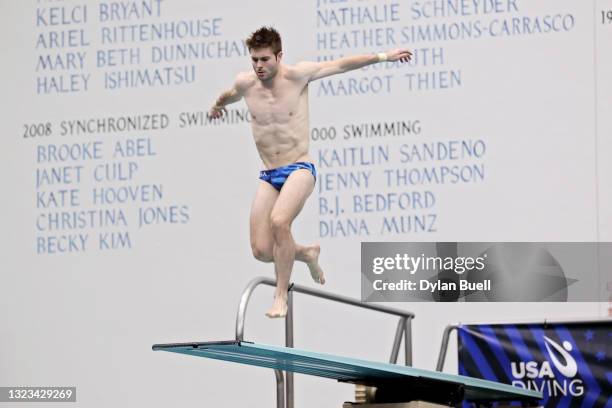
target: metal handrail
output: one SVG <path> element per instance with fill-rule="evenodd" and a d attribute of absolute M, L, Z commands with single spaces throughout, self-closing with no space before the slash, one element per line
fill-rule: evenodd
<path fill-rule="evenodd" d="M 443 335 L 439 355 L 436 367 L 436 371 L 442 372 L 445 360 L 449 342 L 451 332 L 459 327 L 458 325 L 448 325 L 445 329 Z"/>
<path fill-rule="evenodd" d="M 285 339 L 287 347 L 293 347 L 293 291 L 329 300 L 400 317 L 397 328 L 391 353 L 390 363 L 397 363 L 400 346 L 403 334 L 405 350 L 405 364 L 408 366 L 412 365 L 412 354 L 411 321 L 415 317 L 414 313 L 394 308 L 361 302 L 359 300 L 295 284 L 290 284 L 288 298 L 288 311 L 285 320 Z M 236 320 L 236 341 L 244 341 L 244 331 L 247 307 L 253 292 L 256 287 L 260 285 L 276 286 L 276 282 L 273 278 L 261 277 L 256 277 L 247 285 L 242 294 Z M 281 370 L 275 370 L 277 385 L 277 408 L 293 408 L 294 404 L 293 383 L 293 373 L 287 373 L 286 382 Z"/>

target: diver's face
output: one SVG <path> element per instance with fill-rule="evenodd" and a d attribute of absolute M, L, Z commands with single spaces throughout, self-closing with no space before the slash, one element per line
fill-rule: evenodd
<path fill-rule="evenodd" d="M 259 80 L 264 81 L 270 80 L 277 74 L 282 54 L 282 51 L 275 56 L 271 48 L 267 47 L 266 48 L 254 49 L 250 49 L 251 60 L 253 68 Z"/>

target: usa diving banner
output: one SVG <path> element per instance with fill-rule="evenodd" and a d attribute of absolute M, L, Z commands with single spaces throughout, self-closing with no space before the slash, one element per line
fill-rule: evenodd
<path fill-rule="evenodd" d="M 506 383 L 522 388 L 541 391 L 544 397 L 541 405 L 545 407 L 558 407 L 607 408 L 612 407 L 612 320 L 604 321 L 572 323 L 465 325 L 458 327 L 458 354 L 460 374 Z"/>

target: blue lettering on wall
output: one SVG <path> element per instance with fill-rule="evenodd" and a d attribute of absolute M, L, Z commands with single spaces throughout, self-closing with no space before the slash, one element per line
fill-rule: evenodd
<path fill-rule="evenodd" d="M 379 28 L 356 29 L 345 32 L 339 32 L 335 31 L 327 32 L 317 32 L 317 50 L 339 50 L 351 48 L 378 47 L 389 47 L 397 45 L 395 28 L 391 27 Z"/>
<path fill-rule="evenodd" d="M 115 21 L 125 21 L 133 19 L 140 19 L 148 17 L 160 17 L 162 0 L 139 0 L 137 1 L 112 1 L 99 3 L 98 10 L 99 22 Z"/>
<path fill-rule="evenodd" d="M 188 223 L 190 218 L 189 213 L 189 207 L 185 205 L 171 205 L 169 206 L 141 207 L 138 210 L 138 224 L 141 229 L 144 226 L 162 224 L 183 224 Z"/>
<path fill-rule="evenodd" d="M 37 35 L 36 49 L 57 49 L 64 48 L 85 47 L 91 45 L 86 35 L 85 30 L 81 29 L 70 29 L 68 30 L 61 30 L 59 31 L 53 30 L 41 33 Z"/>
<path fill-rule="evenodd" d="M 58 94 L 79 92 L 88 90 L 89 81 L 92 76 L 89 74 L 67 74 L 69 75 L 47 76 L 41 76 L 37 77 L 36 90 L 37 94 Z"/>
<path fill-rule="evenodd" d="M 392 3 L 390 4 L 382 4 L 367 6 L 342 7 L 337 9 L 331 8 L 321 9 L 317 11 L 317 27 L 324 26 L 337 26 L 360 25 L 380 23 L 396 22 L 400 20 L 399 11 L 400 3 Z"/>
<path fill-rule="evenodd" d="M 84 51 L 81 52 L 70 52 L 53 54 L 39 55 L 37 62 L 36 71 L 50 71 L 78 69 L 84 69 L 85 56 L 88 54 Z"/>
<path fill-rule="evenodd" d="M 437 225 L 438 217 L 437 213 L 428 213 L 426 214 L 405 215 L 397 216 L 387 216 L 383 217 L 382 224 L 380 230 L 380 235 L 404 234 L 417 233 L 432 233 L 437 232 Z"/>
<path fill-rule="evenodd" d="M 410 186 L 419 185 L 442 184 L 473 183 L 483 182 L 485 178 L 485 165 L 482 163 L 466 164 L 449 166 L 445 165 L 416 168 L 392 169 L 384 170 L 386 181 L 388 186 Z"/>
<path fill-rule="evenodd" d="M 372 93 L 372 94 L 385 93 L 391 92 L 393 74 L 389 74 L 382 76 L 365 77 L 357 78 L 336 77 L 318 81 L 317 96 L 348 96 Z"/>
<path fill-rule="evenodd" d="M 95 205 L 104 205 L 121 204 L 135 202 L 152 202 L 161 201 L 163 198 L 163 185 L 159 184 L 142 184 L 140 185 L 116 186 L 111 186 L 99 187 L 92 189 L 92 203 Z"/>
<path fill-rule="evenodd" d="M 367 222 L 363 219 L 357 218 L 346 218 L 344 219 L 321 219 L 319 222 L 319 236 L 322 238 L 344 237 L 357 236 L 366 236 L 370 235 L 370 229 Z"/>
<path fill-rule="evenodd" d="M 87 229 L 113 227 L 124 227 L 128 225 L 128 221 L 124 211 L 120 208 L 109 208 L 105 209 L 78 210 L 70 211 L 59 211 L 43 212 L 38 215 L 36 219 L 36 227 L 38 231 L 57 231 L 81 229 Z"/>
<path fill-rule="evenodd" d="M 373 145 L 371 146 L 362 146 L 338 148 L 322 148 L 317 151 L 317 159 L 318 167 L 324 168 L 345 167 L 366 166 L 380 164 L 389 162 L 390 153 L 388 145 Z"/>
<path fill-rule="evenodd" d="M 410 7 L 410 18 L 414 20 L 434 18 L 457 17 L 517 12 L 518 8 L 516 4 L 517 0 L 476 1 L 470 0 L 455 0 L 451 1 L 445 0 L 430 0 L 426 1 L 412 1 Z"/>
<path fill-rule="evenodd" d="M 467 139 L 465 140 L 453 140 L 432 142 L 414 143 L 410 144 L 404 143 L 399 146 L 400 159 L 400 163 L 430 161 L 460 160 L 469 159 L 480 159 L 486 154 L 486 144 L 484 140 L 480 139 Z"/>
<path fill-rule="evenodd" d="M 147 69 L 148 68 L 119 71 L 104 72 L 104 85 L 105 89 L 115 90 L 129 88 L 147 87 L 168 86 L 173 86 L 189 84 L 195 82 L 196 70 L 195 64 L 190 66 L 183 66 Z"/>
<path fill-rule="evenodd" d="M 73 207 L 80 206 L 80 189 L 59 189 L 61 190 L 45 191 L 37 191 L 36 198 L 36 208 L 48 208 Z"/>
<path fill-rule="evenodd" d="M 332 198 L 334 199 L 329 199 L 320 195 L 319 200 L 319 215 L 334 215 L 337 217 L 343 214 L 345 211 L 340 204 L 340 197 L 336 195 Z"/>
<path fill-rule="evenodd" d="M 156 156 L 157 154 L 154 150 L 152 146 L 152 142 L 150 138 L 138 138 L 134 139 L 130 139 L 120 140 L 115 143 L 112 156 L 113 158 L 120 157 L 139 157 Z"/>
<path fill-rule="evenodd" d="M 401 211 L 425 209 L 434 207 L 436 203 L 436 199 L 434 193 L 430 191 L 414 191 L 410 192 L 393 192 L 379 193 L 357 194 L 353 195 L 353 213 L 360 213 L 387 212 L 394 211 Z"/>
<path fill-rule="evenodd" d="M 64 144 L 57 145 L 55 144 L 38 145 L 36 151 L 36 157 L 37 163 L 49 163 L 71 161 L 79 161 L 98 160 L 102 158 L 102 141 L 96 141 L 92 142 Z"/>
<path fill-rule="evenodd" d="M 135 24 L 125 24 L 114 26 L 105 26 L 101 27 L 101 43 L 104 45 L 122 43 L 137 43 L 154 42 L 178 40 L 189 38 L 195 38 L 199 39 L 222 35 L 221 28 L 221 18 L 212 18 L 214 19 L 164 21 L 157 23 Z"/>
<path fill-rule="evenodd" d="M 100 50 L 96 50 L 96 67 L 100 68 L 130 65 L 136 65 L 141 63 L 141 48 L 130 47 L 132 48 L 124 48 Z"/>
<path fill-rule="evenodd" d="M 40 168 L 36 169 L 36 186 L 37 188 L 49 185 L 64 184 L 80 184 L 83 166 L 79 165 L 77 166 L 60 166 L 48 168 Z"/>
<path fill-rule="evenodd" d="M 38 236 L 36 239 L 36 250 L 37 254 L 57 254 L 77 252 L 82 252 L 86 251 L 88 242 L 89 234 L 69 234 L 65 235 Z"/>
<path fill-rule="evenodd" d="M 106 232 L 98 234 L 98 241 L 99 245 L 98 248 L 100 251 L 109 250 L 132 249 L 132 245 L 130 235 L 128 231 L 123 232 L 114 232 L 106 233 Z"/>
<path fill-rule="evenodd" d="M 325 173 L 319 173 L 317 182 L 319 194 L 329 191 L 334 191 L 356 189 L 366 189 L 370 187 L 372 171 L 357 171 L 337 173 L 333 172 Z"/>
<path fill-rule="evenodd" d="M 64 6 L 42 7 L 38 7 L 36 11 L 36 27 L 43 27 L 67 25 L 80 24 L 84 24 L 88 22 L 87 17 L 88 10 L 87 5 L 76 5 L 72 6 Z"/>

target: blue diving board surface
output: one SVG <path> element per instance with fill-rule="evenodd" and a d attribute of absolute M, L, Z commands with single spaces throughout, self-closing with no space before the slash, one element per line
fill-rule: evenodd
<path fill-rule="evenodd" d="M 508 401 L 519 401 L 527 405 L 536 405 L 543 395 L 539 392 L 520 388 L 509 385 L 486 380 L 392 364 L 357 359 L 279 346 L 260 344 L 244 341 L 220 341 L 216 342 L 204 342 L 161 344 L 153 345 L 153 349 L 245 364 L 334 379 L 343 382 L 366 385 L 389 390 L 396 394 L 400 388 L 409 400 L 419 399 L 447 403 L 456 403 L 462 401 L 485 402 Z M 394 400 L 401 400 L 401 396 L 395 395 Z"/>

